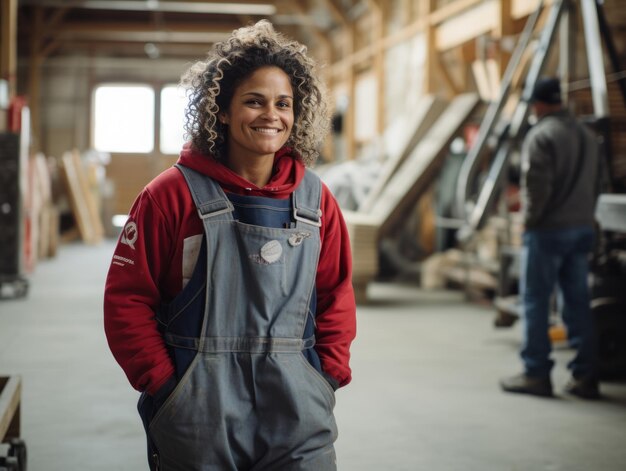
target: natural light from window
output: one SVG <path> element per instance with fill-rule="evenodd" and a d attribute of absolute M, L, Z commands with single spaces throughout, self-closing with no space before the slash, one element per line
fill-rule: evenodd
<path fill-rule="evenodd" d="M 94 94 L 94 146 L 96 150 L 107 152 L 142 153 L 152 152 L 154 144 L 154 92 L 151 87 L 143 85 L 116 85 L 110 84 L 97 87 Z"/>
<path fill-rule="evenodd" d="M 178 154 L 180 151 L 184 142 L 184 112 L 188 101 L 184 89 L 176 85 L 167 85 L 161 91 L 160 139 L 160 149 L 163 154 Z"/>

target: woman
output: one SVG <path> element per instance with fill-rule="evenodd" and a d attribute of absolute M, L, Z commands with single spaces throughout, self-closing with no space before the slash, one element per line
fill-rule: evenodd
<path fill-rule="evenodd" d="M 189 91 L 186 128 L 189 138 L 176 165 L 149 183 L 135 201 L 113 257 L 106 284 L 104 306 L 105 328 L 110 348 L 133 386 L 142 392 L 138 407 L 148 435 L 150 468 L 168 470 L 336 470 L 334 447 L 337 432 L 333 414 L 334 390 L 350 382 L 349 349 L 356 332 L 349 239 L 340 211 L 328 189 L 304 165 L 313 163 L 329 122 L 323 90 L 314 73 L 314 64 L 301 45 L 275 32 L 268 21 L 234 31 L 229 39 L 215 45 L 206 60 L 193 64 L 181 81 Z"/>

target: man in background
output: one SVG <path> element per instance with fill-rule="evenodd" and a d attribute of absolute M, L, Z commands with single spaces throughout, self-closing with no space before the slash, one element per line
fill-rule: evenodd
<path fill-rule="evenodd" d="M 523 308 L 524 336 L 521 354 L 524 370 L 522 374 L 504 379 L 499 383 L 504 391 L 550 397 L 554 394 L 550 375 L 554 362 L 550 359 L 551 345 L 548 332 L 551 297 L 557 284 L 562 292 L 565 310 L 568 314 L 564 320 L 569 328 L 577 333 L 577 352 L 573 360 L 568 364 L 572 377 L 565 389 L 568 393 L 587 399 L 599 398 L 599 389 L 596 371 L 596 353 L 588 285 L 589 255 L 592 250 L 594 237 L 594 215 L 599 186 L 599 154 L 595 136 L 562 106 L 560 83 L 557 78 L 545 78 L 538 81 L 533 91 L 531 106 L 538 120 L 525 137 L 522 148 L 522 205 L 525 227 L 521 260 L 520 292 Z"/>

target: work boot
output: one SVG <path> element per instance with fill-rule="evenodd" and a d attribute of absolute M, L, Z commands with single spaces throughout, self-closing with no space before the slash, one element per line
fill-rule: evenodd
<path fill-rule="evenodd" d="M 553 393 L 551 380 L 549 376 L 543 377 L 537 377 L 529 376 L 524 373 L 512 377 L 503 379 L 500 381 L 500 385 L 503 390 L 507 392 L 527 394 L 544 397 L 552 397 Z"/>
<path fill-rule="evenodd" d="M 598 380 L 593 378 L 579 378 L 579 379 L 572 377 L 565 387 L 565 392 L 572 395 L 585 399 L 600 399 L 599 385 Z"/>

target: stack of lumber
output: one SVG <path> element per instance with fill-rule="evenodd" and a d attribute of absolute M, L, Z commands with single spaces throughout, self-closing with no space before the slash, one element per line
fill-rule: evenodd
<path fill-rule="evenodd" d="M 57 209 L 52 200 L 51 177 L 47 158 L 43 153 L 39 153 L 34 157 L 33 166 L 33 180 L 34 193 L 38 195 L 38 229 L 37 252 L 39 258 L 45 258 L 54 257 L 57 252 L 59 237 L 59 214 Z"/>
<path fill-rule="evenodd" d="M 359 206 L 359 212 L 368 213 L 375 204 L 390 179 L 399 167 L 406 159 L 443 111 L 447 103 L 443 100 L 432 95 L 427 95 L 420 100 L 416 110 L 397 126 L 390 129 L 385 136 L 385 147 L 389 150 L 389 154 L 382 167 L 379 175 L 375 183 Z"/>
<path fill-rule="evenodd" d="M 364 301 L 367 299 L 366 294 L 366 289 L 367 285 L 378 272 L 378 232 L 380 225 L 380 220 L 372 216 L 358 212 L 344 211 L 343 213 L 347 226 L 351 245 L 353 264 L 353 269 L 352 280 L 357 301 Z"/>
<path fill-rule="evenodd" d="M 450 144 L 460 129 L 480 102 L 478 95 L 473 93 L 468 93 L 457 96 L 440 116 L 416 147 L 412 151 L 390 180 L 372 208 L 370 213 L 381 220 L 380 236 L 390 233 L 402 220 L 406 213 L 433 181 L 442 165 Z"/>
<path fill-rule="evenodd" d="M 97 201 L 90 187 L 87 173 L 84 168 L 77 150 L 73 150 L 65 153 L 62 158 L 62 171 L 70 203 L 79 234 L 84 242 L 88 244 L 96 244 L 102 241 L 104 234 L 104 227 L 100 215 Z"/>
<path fill-rule="evenodd" d="M 26 175 L 26 186 L 24 192 L 24 215 L 23 254 L 24 268 L 28 273 L 33 271 L 39 259 L 45 259 L 56 255 L 59 236 L 59 215 L 52 199 L 52 180 L 48 163 L 48 159 L 43 153 L 38 153 L 28 159 Z"/>
<path fill-rule="evenodd" d="M 420 112 L 421 120 L 405 139 L 406 147 L 394 159 L 395 172 L 384 171 L 380 177 L 385 183 L 375 186 L 377 193 L 363 203 L 358 212 L 346 212 L 345 217 L 351 239 L 354 264 L 353 269 L 353 282 L 358 298 L 366 292 L 366 286 L 378 273 L 378 243 L 380 238 L 391 233 L 403 220 L 422 194 L 429 188 L 442 164 L 451 142 L 480 101 L 478 95 L 472 93 L 457 96 L 441 114 L 437 109 L 441 107 L 441 103 L 431 98 L 426 108 L 436 108 Z M 420 139 L 413 138 L 419 131 Z M 416 130 L 423 126 L 427 128 Z"/>

